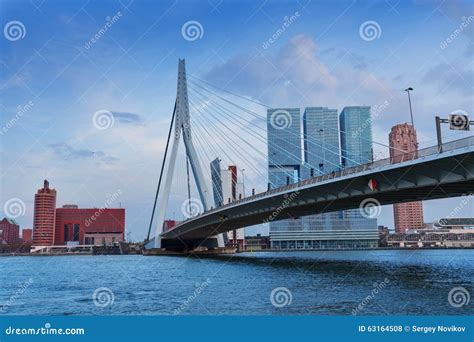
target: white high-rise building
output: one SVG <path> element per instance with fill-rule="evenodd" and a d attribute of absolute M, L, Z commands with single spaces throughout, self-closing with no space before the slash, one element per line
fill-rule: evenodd
<path fill-rule="evenodd" d="M 234 165 L 229 165 L 227 169 L 222 169 L 220 166 L 220 160 L 217 158 L 210 163 L 213 193 L 215 205 L 217 207 L 227 204 L 244 197 L 244 184 L 238 181 L 237 167 Z M 232 230 L 227 233 L 228 239 L 230 244 L 238 246 L 242 249 L 244 248 L 245 236 L 245 228 L 239 228 L 241 229 Z"/>

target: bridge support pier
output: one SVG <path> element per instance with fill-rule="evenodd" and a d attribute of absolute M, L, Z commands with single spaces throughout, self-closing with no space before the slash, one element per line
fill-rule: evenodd
<path fill-rule="evenodd" d="M 236 253 L 236 248 L 232 247 L 225 247 L 219 246 L 218 236 L 213 238 L 184 240 L 178 239 L 161 239 L 160 248 L 146 247 L 143 251 L 143 255 L 187 255 L 192 254 L 203 255 L 232 254 Z M 150 240 L 151 245 L 152 247 L 154 242 Z"/>

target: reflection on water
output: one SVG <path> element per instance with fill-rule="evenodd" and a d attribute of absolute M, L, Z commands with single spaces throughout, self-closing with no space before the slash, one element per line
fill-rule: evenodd
<path fill-rule="evenodd" d="M 197 257 L 87 256 L 36 257 L 0 257 L 0 313 L 13 314 L 67 315 L 76 314 L 212 314 L 361 314 L 441 314 L 464 315 L 474 313 L 472 302 L 459 308 L 449 305 L 448 294 L 453 288 L 463 287 L 469 295 L 473 292 L 474 266 L 474 250 L 449 250 L 395 251 L 378 250 L 372 251 L 285 252 L 275 253 L 244 253 L 231 256 Z M 292 301 L 283 306 L 273 305 L 270 295 L 275 288 L 285 288 L 285 299 Z M 111 289 L 103 299 L 110 301 L 109 306 L 94 305 L 93 292 L 101 288 Z M 31 277 L 28 287 L 23 286 Z"/>

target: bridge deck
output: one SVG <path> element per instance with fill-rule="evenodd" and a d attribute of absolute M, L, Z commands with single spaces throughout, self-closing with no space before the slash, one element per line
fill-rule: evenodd
<path fill-rule="evenodd" d="M 442 153 L 438 152 L 437 146 L 419 150 L 416 154 L 407 155 L 407 160 L 395 164 L 388 158 L 371 163 L 341 170 L 330 174 L 315 177 L 238 200 L 213 209 L 180 223 L 171 230 L 162 233 L 162 239 L 190 239 L 210 237 L 223 232 L 268 221 L 270 217 L 273 221 L 339 210 L 357 208 L 363 199 L 374 198 L 383 205 L 402 202 L 459 196 L 474 192 L 474 136 L 466 138 L 444 144 Z M 368 187 L 368 179 L 375 179 L 379 187 L 373 191 Z M 272 214 L 278 210 L 278 215 Z"/>

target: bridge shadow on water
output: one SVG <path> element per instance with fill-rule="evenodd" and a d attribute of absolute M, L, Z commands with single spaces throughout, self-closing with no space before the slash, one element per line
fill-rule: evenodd
<path fill-rule="evenodd" d="M 311 275 L 344 277 L 359 278 L 365 281 L 372 279 L 382 281 L 386 278 L 395 279 L 406 284 L 408 283 L 426 286 L 425 281 L 430 279 L 449 276 L 451 281 L 455 281 L 457 276 L 466 275 L 466 270 L 457 270 L 456 266 L 446 264 L 446 267 L 440 267 L 440 263 L 422 263 L 418 264 L 414 261 L 409 261 L 403 258 L 393 259 L 385 258 L 377 261 L 376 256 L 372 251 L 366 253 L 366 259 L 360 255 L 354 257 L 351 251 L 343 251 L 340 253 L 348 253 L 347 257 L 334 258 L 334 254 L 328 255 L 319 251 L 317 256 L 309 252 L 277 252 L 245 254 L 225 255 L 213 255 L 199 256 L 199 258 L 207 261 L 214 260 L 225 263 L 230 267 L 237 265 L 241 267 L 249 266 L 266 268 L 266 272 L 290 272 Z"/>

